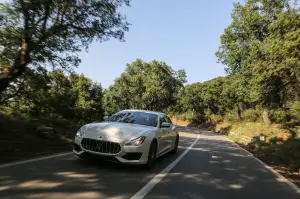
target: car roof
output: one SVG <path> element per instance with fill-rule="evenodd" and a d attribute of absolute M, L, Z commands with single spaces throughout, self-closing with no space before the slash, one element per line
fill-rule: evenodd
<path fill-rule="evenodd" d="M 119 111 L 121 112 L 139 112 L 152 113 L 158 115 L 166 115 L 164 113 L 152 111 L 144 110 L 130 109 L 126 110 Z"/>

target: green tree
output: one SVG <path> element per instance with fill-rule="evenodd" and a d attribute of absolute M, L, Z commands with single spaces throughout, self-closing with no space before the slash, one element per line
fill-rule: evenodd
<path fill-rule="evenodd" d="M 120 77 L 115 80 L 114 84 L 110 86 L 105 96 L 104 105 L 107 114 L 110 114 L 119 110 L 131 108 L 134 109 L 139 109 L 156 110 L 160 111 L 167 108 L 176 103 L 179 88 L 181 88 L 186 81 L 186 75 L 184 70 L 175 71 L 164 62 L 153 61 L 148 63 L 138 59 L 127 66 L 124 73 L 122 73 Z"/>
<path fill-rule="evenodd" d="M 296 7 L 290 8 L 277 15 L 275 20 L 269 25 L 268 30 L 269 34 L 263 42 L 255 43 L 251 50 L 249 65 L 256 77 L 257 82 L 260 86 L 261 95 L 260 96 L 261 105 L 265 108 L 264 115 L 264 119 L 266 123 L 271 123 L 267 116 L 266 109 L 279 108 L 285 108 L 288 101 L 290 101 L 299 97 L 299 74 L 300 70 L 299 41 L 300 27 L 299 29 L 300 19 L 299 8 Z"/>
<path fill-rule="evenodd" d="M 178 107 L 176 110 L 181 113 L 190 111 L 200 113 L 204 113 L 204 106 L 201 98 L 201 94 L 202 84 L 200 83 L 192 83 L 194 84 L 187 85 L 183 88 L 185 89 L 181 89 L 178 95 Z"/>
<path fill-rule="evenodd" d="M 227 76 L 224 78 L 224 82 L 222 86 L 223 88 L 222 87 L 221 99 L 223 99 L 223 105 L 226 110 L 227 111 L 236 110 L 238 117 L 239 120 L 242 119 L 242 111 L 247 108 L 255 108 L 255 106 L 258 102 L 259 99 L 257 90 L 257 86 L 258 85 L 253 82 L 254 79 L 250 77 L 252 76 L 247 76 L 243 74 L 235 74 Z"/>
<path fill-rule="evenodd" d="M 257 50 L 253 51 L 251 64 L 253 71 L 259 78 L 259 80 L 263 87 L 267 89 L 262 89 L 264 99 L 263 102 L 269 106 L 275 105 L 282 106 L 286 104 L 290 99 L 299 97 L 300 89 L 300 36 L 300 18 L 299 9 L 295 9 L 279 14 L 277 19 L 269 27 L 269 35 L 264 42 L 257 45 Z"/>
<path fill-rule="evenodd" d="M 202 84 L 201 94 L 201 99 L 203 100 L 203 104 L 205 108 L 211 112 L 213 114 L 223 114 L 225 109 L 224 104 L 224 99 L 221 98 L 222 89 L 223 87 L 224 79 L 223 77 L 219 77 L 205 82 Z"/>
<path fill-rule="evenodd" d="M 286 99 L 286 85 L 291 85 L 291 82 L 295 82 L 296 75 L 295 71 L 299 71 L 297 65 L 297 45 L 299 32 L 296 30 L 299 26 L 297 22 L 299 13 L 297 6 L 297 1 L 281 0 L 248 0 L 244 5 L 236 4 L 232 15 L 232 22 L 229 27 L 225 29 L 225 33 L 221 37 L 221 46 L 216 54 L 220 62 L 228 66 L 226 71 L 231 74 L 239 74 L 242 82 L 245 77 L 256 89 L 248 90 L 254 93 L 249 96 L 255 96 L 257 104 L 264 108 L 264 120 L 266 124 L 271 123 L 268 114 L 268 110 L 272 108 L 284 106 Z M 292 73 L 290 68 L 294 68 Z M 284 44 L 283 49 L 280 47 Z"/>
<path fill-rule="evenodd" d="M 125 5 L 129 6 L 129 0 L 113 0 L 109 1 L 103 0 L 87 0 L 83 1 L 63 0 L 46 0 L 42 1 L 30 0 L 15 0 L 8 3 L 0 3 L 0 10 L 0 96 L 11 82 L 22 75 L 29 66 L 45 66 L 50 64 L 54 67 L 60 67 L 66 70 L 70 70 L 79 65 L 80 60 L 77 54 L 83 48 L 88 49 L 89 44 L 94 40 L 102 42 L 111 38 L 124 39 L 124 32 L 128 30 L 128 24 L 125 17 L 117 11 L 119 7 Z"/>
<path fill-rule="evenodd" d="M 100 84 L 98 83 L 93 82 L 91 79 L 87 78 L 82 74 L 80 75 L 74 74 L 70 76 L 70 80 L 72 87 L 72 91 L 76 97 L 75 108 L 75 118 L 79 121 L 83 122 L 84 121 L 101 121 L 103 117 L 104 113 L 103 106 L 102 107 L 103 90 Z"/>
<path fill-rule="evenodd" d="M 11 85 L 10 84 L 10 89 L 6 90 L 4 94 L 5 98 L 3 98 L 2 104 L 11 107 L 13 110 L 22 112 L 30 117 L 42 117 L 48 114 L 50 109 L 49 105 L 49 101 L 48 90 L 51 82 L 49 78 L 46 70 L 40 68 L 39 70 L 35 70 L 29 69 L 25 71 L 24 75 L 18 79 L 18 81 Z M 16 93 L 14 89 L 18 90 Z"/>
<path fill-rule="evenodd" d="M 48 97 L 48 101 L 43 103 L 45 104 L 43 105 L 47 105 L 51 108 L 50 109 L 48 113 L 50 116 L 54 116 L 58 115 L 66 119 L 73 119 L 74 117 L 74 110 L 73 110 L 77 99 L 77 95 L 73 92 L 71 83 L 68 76 L 66 76 L 63 70 L 59 69 L 48 73 L 49 79 L 50 79 L 50 83 L 48 84 L 48 88 L 46 96 Z"/>
<path fill-rule="evenodd" d="M 75 74 L 67 75 L 64 71 L 60 69 L 49 72 L 42 69 L 40 72 L 33 70 L 26 70 L 26 75 L 21 77 L 28 77 L 23 81 L 26 81 L 26 86 L 22 89 L 18 95 L 15 95 L 7 101 L 7 105 L 13 109 L 27 115 L 29 118 L 46 119 L 66 119 L 70 121 L 78 122 L 82 123 L 94 121 L 101 121 L 104 113 L 102 104 L 103 92 L 101 85 L 82 75 Z"/>
<path fill-rule="evenodd" d="M 219 61 L 220 62 L 227 66 L 226 71 L 230 74 L 241 72 L 248 72 L 249 68 L 248 63 L 249 59 L 246 59 L 249 57 L 251 46 L 256 42 L 262 42 L 268 35 L 269 30 L 268 28 L 271 23 L 276 19 L 278 14 L 285 8 L 289 5 L 287 0 L 247 0 L 245 4 L 235 3 L 234 8 L 232 14 L 232 21 L 230 25 L 225 29 L 224 33 L 221 37 L 221 44 L 218 51 L 216 55 Z"/>

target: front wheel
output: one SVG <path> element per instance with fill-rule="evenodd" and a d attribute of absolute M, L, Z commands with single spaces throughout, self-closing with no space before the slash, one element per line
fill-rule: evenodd
<path fill-rule="evenodd" d="M 177 153 L 178 149 L 179 140 L 179 136 L 177 134 L 176 138 L 173 150 L 170 152 L 174 154 Z"/>
<path fill-rule="evenodd" d="M 154 167 L 156 163 L 156 156 L 157 148 L 157 144 L 156 142 L 152 142 L 150 146 L 148 157 L 148 160 L 146 165 L 145 165 L 147 169 L 151 169 L 154 168 Z"/>

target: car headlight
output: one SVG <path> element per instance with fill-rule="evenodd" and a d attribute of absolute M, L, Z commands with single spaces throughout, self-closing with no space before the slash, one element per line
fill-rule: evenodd
<path fill-rule="evenodd" d="M 83 137 L 84 133 L 87 128 L 87 125 L 86 125 L 82 127 L 77 131 L 76 136 L 81 139 Z"/>
<path fill-rule="evenodd" d="M 144 140 L 145 142 L 146 137 L 144 136 L 140 136 L 142 137 L 139 137 L 130 141 L 125 144 L 127 146 L 138 146 L 142 144 L 143 144 Z"/>

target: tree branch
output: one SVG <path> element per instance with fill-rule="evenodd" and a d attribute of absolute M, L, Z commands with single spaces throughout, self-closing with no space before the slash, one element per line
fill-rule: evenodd
<path fill-rule="evenodd" d="M 0 98 L 0 104 L 2 104 L 11 99 L 12 98 L 16 97 L 23 89 L 24 91 L 24 81 L 21 81 L 19 85 L 17 90 L 14 92 L 8 95 L 7 94 L 5 98 Z"/>
<path fill-rule="evenodd" d="M 45 16 L 43 18 L 43 23 L 41 32 L 43 35 L 46 29 L 47 22 L 50 15 L 50 5 L 52 2 L 53 1 L 49 0 L 47 4 L 45 6 Z"/>

